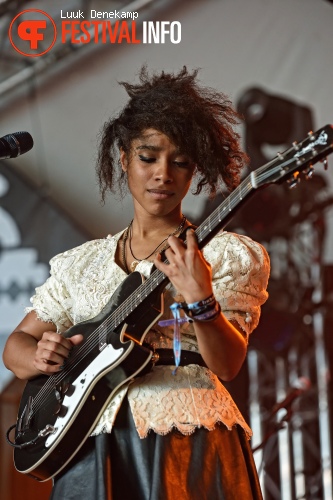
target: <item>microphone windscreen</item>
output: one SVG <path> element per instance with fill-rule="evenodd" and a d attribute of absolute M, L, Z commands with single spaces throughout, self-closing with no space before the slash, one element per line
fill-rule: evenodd
<path fill-rule="evenodd" d="M 8 134 L 0 138 L 1 143 L 5 146 L 8 151 L 8 158 L 14 158 L 31 150 L 34 144 L 32 136 L 27 132 L 23 131 L 19 131 L 11 134 Z"/>

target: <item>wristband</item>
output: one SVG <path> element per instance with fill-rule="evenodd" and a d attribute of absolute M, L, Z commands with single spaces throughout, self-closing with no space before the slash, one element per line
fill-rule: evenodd
<path fill-rule="evenodd" d="M 206 299 L 202 301 L 188 304 L 184 308 L 185 311 L 188 316 L 192 318 L 195 318 L 200 315 L 207 313 L 216 309 L 216 306 L 217 302 L 213 294 L 211 296 Z"/>
<path fill-rule="evenodd" d="M 187 305 L 188 308 L 190 309 L 194 309 L 208 306 L 209 305 L 216 302 L 216 300 L 213 293 L 209 297 L 203 300 L 196 302 L 188 304 Z"/>
<path fill-rule="evenodd" d="M 179 325 L 184 322 L 203 321 L 203 322 L 212 321 L 217 318 L 221 311 L 220 305 L 216 300 L 212 293 L 208 298 L 200 301 L 188 304 L 185 302 L 176 302 L 170 305 L 173 316 L 173 320 L 163 320 L 157 323 L 161 326 L 174 326 L 174 331 L 173 346 L 175 362 L 175 368 L 173 371 L 174 376 L 177 372 L 177 369 L 180 364 L 181 352 L 181 337 Z M 180 316 L 180 309 L 183 309 L 185 313 L 185 318 Z"/>
<path fill-rule="evenodd" d="M 194 316 L 191 316 L 191 320 L 195 322 L 200 321 L 206 322 L 215 320 L 219 315 L 221 311 L 221 309 L 220 304 L 216 301 L 214 308 L 207 311 Z"/>

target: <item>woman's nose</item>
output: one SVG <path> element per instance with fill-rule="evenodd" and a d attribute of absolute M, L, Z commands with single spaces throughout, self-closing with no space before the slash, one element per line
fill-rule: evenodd
<path fill-rule="evenodd" d="M 155 179 L 160 180 L 164 182 L 169 183 L 172 181 L 172 165 L 166 160 L 160 160 L 156 166 L 155 177 Z"/>

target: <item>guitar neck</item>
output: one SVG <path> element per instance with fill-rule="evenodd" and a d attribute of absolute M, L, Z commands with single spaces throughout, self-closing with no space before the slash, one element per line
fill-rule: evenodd
<path fill-rule="evenodd" d="M 239 185 L 198 227 L 195 232 L 196 234 L 199 248 L 201 249 L 222 229 L 223 229 L 235 214 L 236 210 L 256 191 L 252 184 L 251 179 L 252 174 L 249 174 Z"/>
<path fill-rule="evenodd" d="M 213 212 L 195 231 L 197 238 L 199 248 L 202 249 L 231 219 L 240 205 L 244 203 L 255 190 L 251 181 L 252 174 L 250 174 L 240 184 Z M 165 287 L 169 280 L 161 271 L 155 269 L 147 280 L 142 283 L 138 288 L 122 305 L 123 310 L 121 316 L 125 319 L 128 314 L 144 300 L 155 291 Z M 186 234 L 186 229 L 180 237 L 186 242 L 185 238 Z M 163 258 L 164 262 L 168 263 L 167 259 Z"/>
<path fill-rule="evenodd" d="M 202 249 L 230 220 L 234 215 L 237 209 L 259 188 L 275 183 L 279 184 L 286 181 L 292 186 L 298 182 L 300 172 L 304 172 L 307 178 L 311 177 L 313 169 L 312 164 L 324 159 L 333 152 L 333 125 L 327 125 L 314 133 L 309 131 L 308 137 L 299 143 L 294 142 L 291 147 L 263 166 L 250 173 L 239 185 L 206 219 L 195 231 L 199 248 Z M 129 314 L 155 291 L 163 289 L 170 280 L 160 271 L 155 268 L 147 280 L 143 282 L 133 294 L 129 296 L 119 308 L 117 319 L 115 326 L 126 319 Z M 180 236 L 186 243 L 186 229 Z M 168 263 L 167 258 L 162 254 L 163 261 Z"/>

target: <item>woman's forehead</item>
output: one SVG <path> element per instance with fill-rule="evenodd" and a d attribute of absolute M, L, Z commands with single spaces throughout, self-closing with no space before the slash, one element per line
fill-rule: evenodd
<path fill-rule="evenodd" d="M 132 144 L 133 149 L 141 149 L 146 148 L 151 149 L 157 151 L 162 150 L 168 148 L 177 151 L 180 149 L 169 136 L 164 133 L 160 131 L 155 129 L 150 128 L 144 130 L 137 138 L 133 139 Z"/>

